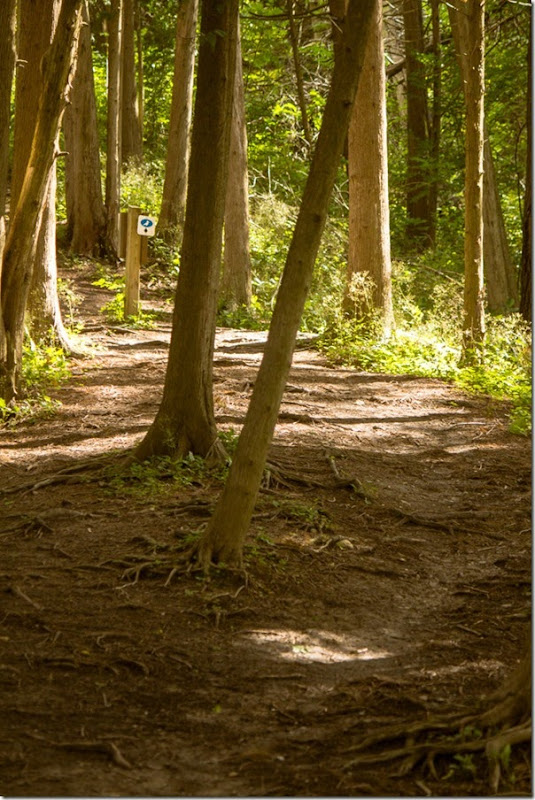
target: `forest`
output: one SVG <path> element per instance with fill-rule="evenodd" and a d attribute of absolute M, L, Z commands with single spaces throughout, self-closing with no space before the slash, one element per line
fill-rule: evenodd
<path fill-rule="evenodd" d="M 21 796 L 532 796 L 531 771 L 532 7 L 513 0 L 1 0 L 0 21 L 0 549 L 2 557 L 0 795 Z"/>

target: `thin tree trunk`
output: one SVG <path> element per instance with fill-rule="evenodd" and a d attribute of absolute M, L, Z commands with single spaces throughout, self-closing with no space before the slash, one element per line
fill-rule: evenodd
<path fill-rule="evenodd" d="M 191 120 L 195 55 L 196 24 L 198 9 L 198 0 L 183 0 L 179 8 L 177 19 L 172 100 L 171 105 L 165 176 L 158 227 L 159 234 L 172 240 L 177 238 L 178 230 L 183 227 L 186 198 L 189 155 L 189 143 Z"/>
<path fill-rule="evenodd" d="M 483 210 L 484 230 L 483 237 L 484 259 L 484 270 L 488 307 L 491 312 L 502 313 L 517 301 L 517 288 L 515 271 L 511 259 L 507 239 L 488 131 L 485 124 L 484 137 L 484 197 Z M 469 76 L 469 65 L 470 43 L 468 36 L 467 6 L 465 0 L 452 0 L 447 5 L 455 49 L 461 75 L 461 81 L 465 92 Z"/>
<path fill-rule="evenodd" d="M 67 154 L 65 164 L 66 198 L 70 248 L 74 253 L 85 255 L 100 255 L 104 247 L 106 217 L 102 195 L 101 174 L 96 105 L 92 61 L 88 3 L 84 2 L 84 23 L 81 30 L 76 70 L 72 82 L 70 102 L 66 109 L 64 117 L 64 135 Z"/>
<path fill-rule="evenodd" d="M 10 112 L 11 92 L 15 59 L 15 34 L 16 12 L 16 0 L 5 0 L 0 6 L 0 30 L 2 34 L 0 38 L 0 265 L 5 241 L 6 227 L 5 218 L 8 187 Z"/>
<path fill-rule="evenodd" d="M 123 0 L 124 4 L 123 25 L 122 72 L 122 132 L 121 136 L 122 148 L 122 164 L 126 165 L 132 159 L 141 159 L 143 153 L 142 132 L 140 124 L 136 74 L 135 41 L 134 0 Z"/>
<path fill-rule="evenodd" d="M 468 40 L 470 44 L 468 52 L 468 69 L 466 85 L 465 179 L 465 242 L 464 319 L 463 323 L 464 353 L 467 358 L 483 343 L 485 330 L 484 309 L 483 238 L 483 162 L 484 140 L 484 0 L 467 0 L 466 7 L 468 26 Z"/>
<path fill-rule="evenodd" d="M 294 15 L 294 0 L 287 0 L 286 6 L 289 24 L 289 32 L 293 58 L 298 101 L 301 117 L 304 136 L 309 146 L 312 146 L 312 135 L 308 118 L 304 85 L 299 48 L 299 40 Z"/>
<path fill-rule="evenodd" d="M 247 157 L 247 143 L 241 45 L 238 31 L 231 133 L 230 142 L 229 167 L 225 209 L 224 246 L 224 258 L 220 296 L 220 302 L 227 308 L 235 308 L 240 305 L 250 306 L 251 300 L 251 270 L 249 232 L 249 195 Z"/>
<path fill-rule="evenodd" d="M 433 70 L 432 85 L 433 89 L 430 134 L 430 149 L 431 169 L 429 191 L 429 213 L 430 221 L 429 234 L 432 246 L 436 244 L 436 223 L 438 202 L 440 145 L 441 133 L 442 100 L 441 96 L 442 88 L 441 50 L 440 33 L 440 0 L 431 0 Z"/>
<path fill-rule="evenodd" d="M 191 452 L 218 461 L 224 454 L 218 439 L 213 407 L 212 382 L 212 367 L 219 278 L 221 263 L 222 234 L 233 98 L 238 14 L 238 0 L 201 0 L 201 34 L 186 213 L 181 258 L 181 266 L 177 284 L 170 349 L 162 401 L 155 419 L 146 436 L 134 453 L 134 458 L 142 460 L 154 455 L 169 455 L 180 458 Z"/>
<path fill-rule="evenodd" d="M 0 30 L 4 33 L 0 38 L 0 299 L 1 297 L 1 266 L 6 234 L 6 219 L 8 187 L 10 114 L 11 92 L 15 60 L 15 42 L 16 0 L 6 0 L 0 6 Z M 6 358 L 6 341 L 2 310 L 0 301 L 0 362 Z"/>
<path fill-rule="evenodd" d="M 527 149 L 524 204 L 523 211 L 523 232 L 520 274 L 520 312 L 525 320 L 531 322 L 532 318 L 532 170 L 533 122 L 532 118 L 533 104 L 533 71 L 531 54 L 533 43 L 533 17 L 530 13 L 530 27 L 527 57 L 528 63 L 527 110 L 526 128 L 527 132 L 526 151 Z"/>
<path fill-rule="evenodd" d="M 105 190 L 106 224 L 106 249 L 110 257 L 117 258 L 119 250 L 120 173 L 121 169 L 121 81 L 123 9 L 123 0 L 111 0 L 111 10 L 108 22 L 108 88 L 106 181 Z"/>
<path fill-rule="evenodd" d="M 322 123 L 278 294 L 265 350 L 242 431 L 223 493 L 199 545 L 197 556 L 206 569 L 212 561 L 240 562 L 243 544 L 253 511 L 291 362 L 295 341 L 312 276 L 315 261 L 326 219 L 331 192 L 334 184 L 364 57 L 365 46 L 375 0 L 350 0 L 344 30 L 344 46 L 340 49 L 341 55 L 335 65 L 331 87 L 327 100 Z"/>
<path fill-rule="evenodd" d="M 76 51 L 81 23 L 82 0 L 63 0 L 58 22 L 52 43 L 44 63 L 44 78 L 29 160 L 16 206 L 11 212 L 11 220 L 4 251 L 2 269 L 2 307 L 5 325 L 7 350 L 5 360 L 0 363 L 0 396 L 8 402 L 20 392 L 22 349 L 24 330 L 24 317 L 31 280 L 38 233 L 45 204 L 50 172 L 54 159 L 54 146 L 59 130 L 68 82 L 69 71 L 76 58 Z"/>
<path fill-rule="evenodd" d="M 54 332 L 55 341 L 68 353 L 78 352 L 73 347 L 63 323 L 57 289 L 56 226 L 56 166 L 54 162 L 51 169 L 45 206 L 43 213 L 37 245 L 34 268 L 28 301 L 28 310 L 31 323 L 30 327 L 32 338 L 38 340 L 44 340 L 50 335 L 50 331 Z"/>
<path fill-rule="evenodd" d="M 366 52 L 355 103 L 349 126 L 348 144 L 349 200 L 349 250 L 344 309 L 350 315 L 366 319 L 376 310 L 380 313 L 384 334 L 389 335 L 393 322 L 388 183 L 386 96 L 382 18 L 382 0 L 375 0 L 373 17 L 366 47 Z M 368 276 L 373 283 L 372 291 L 355 284 L 357 276 Z"/>
<path fill-rule="evenodd" d="M 407 219 L 407 234 L 413 247 L 418 250 L 424 249 L 431 243 L 430 232 L 432 227 L 430 215 L 429 196 L 429 140 L 427 99 L 425 69 L 421 57 L 424 50 L 421 0 L 403 0 L 402 4 L 405 35 L 407 90 L 407 140 L 408 144 L 406 189 Z"/>

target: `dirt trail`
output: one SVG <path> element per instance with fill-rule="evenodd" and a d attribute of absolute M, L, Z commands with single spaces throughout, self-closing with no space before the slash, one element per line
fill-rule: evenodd
<path fill-rule="evenodd" d="M 2 598 L 0 641 L 0 795 L 162 796 L 486 795 L 485 761 L 437 760 L 435 777 L 422 767 L 397 778 L 395 765 L 352 768 L 351 747 L 366 733 L 392 721 L 406 724 L 447 711 L 469 711 L 501 682 L 518 660 L 530 612 L 530 442 L 508 434 L 504 409 L 437 381 L 369 374 L 330 367 L 304 340 L 296 353 L 246 551 L 247 575 L 224 572 L 205 582 L 195 572 L 168 580 L 178 545 L 205 522 L 222 486 L 215 477 L 197 475 L 189 486 L 159 482 L 160 492 L 143 494 L 132 475 L 114 483 L 118 454 L 138 441 L 155 415 L 163 379 L 171 323 L 160 321 L 153 331 L 106 329 L 97 310 L 104 300 L 87 281 L 78 288 L 85 297 L 81 312 L 96 350 L 92 357 L 74 362 L 72 381 L 53 394 L 63 403 L 55 417 L 0 430 L 0 538 Z M 220 428 L 239 431 L 261 356 L 264 333 L 218 330 L 215 363 L 214 401 Z M 529 764 L 517 756 L 509 790 L 529 792 Z M 84 461 L 107 457 L 108 469 L 57 474 Z"/>

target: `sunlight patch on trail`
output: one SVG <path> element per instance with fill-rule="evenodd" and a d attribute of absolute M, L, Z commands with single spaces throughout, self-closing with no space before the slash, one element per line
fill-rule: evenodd
<path fill-rule="evenodd" d="M 300 662 L 311 662 L 329 663 L 358 660 L 363 661 L 384 659 L 392 656 L 392 652 L 382 649 L 373 649 L 350 637 L 329 632 L 316 631 L 307 633 L 299 631 L 285 630 L 258 630 L 246 632 L 248 636 L 256 643 L 270 646 L 281 657 L 288 660 Z"/>

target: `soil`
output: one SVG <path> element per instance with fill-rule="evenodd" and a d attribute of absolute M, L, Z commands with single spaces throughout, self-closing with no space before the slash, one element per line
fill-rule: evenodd
<path fill-rule="evenodd" d="M 72 360 L 72 379 L 52 394 L 61 404 L 54 416 L 5 426 L 0 432 L 1 521 L 0 794 L 20 796 L 487 796 L 487 765 L 484 755 L 439 755 L 425 763 L 355 763 L 356 746 L 364 737 L 394 723 L 407 735 L 414 724 L 447 714 L 468 715 L 485 703 L 519 662 L 530 616 L 531 566 L 531 442 L 508 432 L 506 407 L 483 397 L 470 396 L 438 380 L 371 374 L 330 366 L 306 337 L 299 341 L 245 552 L 245 570 L 214 570 L 208 579 L 195 570 L 173 572 L 183 550 L 205 523 L 222 487 L 221 476 L 192 467 L 181 482 L 155 470 L 127 471 L 120 458 L 142 438 L 157 410 L 165 370 L 171 322 L 170 308 L 146 291 L 143 308 L 160 308 L 159 320 L 151 331 L 106 325 L 99 309 L 112 295 L 92 285 L 89 270 L 70 275 L 83 301 L 78 311 L 93 354 Z M 214 373 L 215 409 L 220 430 L 239 432 L 262 353 L 265 333 L 218 329 Z M 515 747 L 500 790 L 515 795 L 532 794 L 528 744 Z"/>

